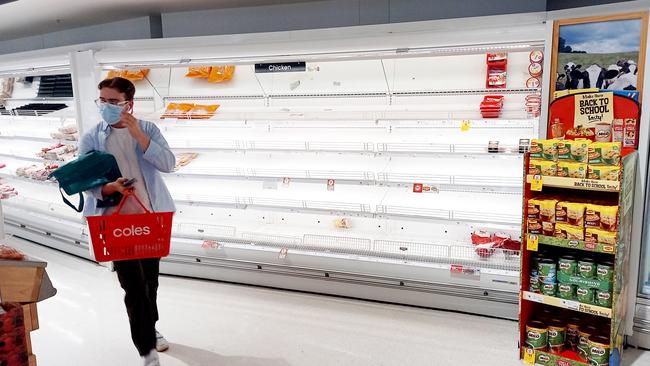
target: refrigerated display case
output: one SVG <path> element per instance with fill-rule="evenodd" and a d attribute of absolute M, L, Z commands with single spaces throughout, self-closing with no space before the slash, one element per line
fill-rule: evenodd
<path fill-rule="evenodd" d="M 136 51 L 121 49 L 125 44 L 99 46 L 85 66 L 73 61 L 72 74 L 80 91 L 79 67 L 84 70 L 84 78 L 100 69 L 84 84 L 89 91 L 111 70 L 149 68 L 148 74 L 136 83 L 135 115 L 156 123 L 183 164 L 164 177 L 177 204 L 170 256 L 160 266 L 165 273 L 421 305 L 513 318 L 517 315 L 519 268 L 519 250 L 472 240 L 472 234 L 520 239 L 522 190 L 521 169 L 527 141 L 540 136 L 540 112 L 527 102 L 543 94 L 540 86 L 527 87 L 531 51 L 544 51 L 544 41 L 533 38 L 521 40 L 522 35 L 544 34 L 541 22 L 497 41 L 475 38 L 473 43 L 405 49 L 384 49 L 380 52 L 325 49 L 279 56 L 267 47 L 268 56 L 244 57 L 206 48 L 183 54 L 182 62 L 170 61 L 169 52 L 181 52 L 158 42 L 135 41 Z M 61 203 L 56 184 L 16 178 L 14 163 L 3 174 L 24 193 L 4 203 L 9 232 L 81 256 L 88 257 L 88 232 L 79 216 Z M 86 108 L 96 96 L 77 94 L 68 111 L 22 121 L 20 116 L 8 116 L 0 130 L 19 129 L 20 143 L 0 147 L 8 159 L 36 159 L 31 154 L 50 133 L 73 119 L 82 131 L 100 119 Z M 171 103 L 220 105 L 210 119 L 161 118 Z M 185 76 L 189 66 L 205 66 L 235 64 L 233 79 L 219 84 Z M 507 75 L 505 88 L 486 88 L 488 53 L 507 52 Z M 305 71 L 286 73 L 255 73 L 255 62 L 306 61 Z M 491 95 L 504 96 L 496 118 L 488 118 L 480 103 Z M 493 36 L 494 28 L 480 36 Z M 146 62 L 135 61 L 146 54 Z"/>

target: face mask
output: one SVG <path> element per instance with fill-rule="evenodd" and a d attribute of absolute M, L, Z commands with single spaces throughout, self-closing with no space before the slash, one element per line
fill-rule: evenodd
<path fill-rule="evenodd" d="M 122 107 L 106 103 L 107 104 L 103 104 L 99 107 L 99 111 L 104 121 L 111 125 L 115 125 L 120 121 L 122 112 L 124 107 Z"/>

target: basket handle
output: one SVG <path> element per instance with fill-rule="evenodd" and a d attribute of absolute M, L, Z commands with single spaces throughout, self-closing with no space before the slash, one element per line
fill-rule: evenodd
<path fill-rule="evenodd" d="M 117 208 L 117 210 L 111 215 L 119 215 L 126 201 L 129 197 L 133 197 L 143 209 L 146 213 L 151 213 L 151 211 L 147 209 L 138 196 L 134 193 L 134 189 L 130 189 L 126 191 L 125 192 L 121 201 Z"/>

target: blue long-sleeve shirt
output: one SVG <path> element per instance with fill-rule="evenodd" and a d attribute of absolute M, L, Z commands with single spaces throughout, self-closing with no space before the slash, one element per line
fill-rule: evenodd
<path fill-rule="evenodd" d="M 150 122 L 139 120 L 140 127 L 145 134 L 150 137 L 150 145 L 144 153 L 141 147 L 136 144 L 136 153 L 150 200 L 152 210 L 156 212 L 175 212 L 175 204 L 161 176 L 161 172 L 168 173 L 174 170 L 176 159 L 167 142 L 156 125 Z M 85 134 L 81 140 L 79 150 L 82 155 L 94 150 L 106 152 L 106 141 L 112 129 L 108 123 L 102 121 Z M 85 192 L 88 198 L 83 211 L 83 216 L 92 216 L 103 215 L 106 209 L 96 207 L 97 199 L 103 199 L 101 186 Z"/>

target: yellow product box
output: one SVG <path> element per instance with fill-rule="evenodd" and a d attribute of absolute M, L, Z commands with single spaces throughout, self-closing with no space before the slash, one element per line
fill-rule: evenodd
<path fill-rule="evenodd" d="M 585 242 L 594 244 L 598 243 L 615 246 L 617 241 L 617 233 L 604 230 L 597 228 L 588 227 L 585 231 Z"/>
<path fill-rule="evenodd" d="M 542 223 L 537 219 L 532 218 L 528 218 L 527 221 L 527 232 L 530 234 L 537 234 L 541 235 L 542 233 Z"/>
<path fill-rule="evenodd" d="M 592 204 L 586 204 L 585 223 L 585 227 L 598 228 L 608 231 L 613 232 L 617 231 L 618 210 L 618 206 L 608 206 Z"/>
<path fill-rule="evenodd" d="M 542 222 L 555 223 L 555 219 L 556 207 L 558 200 L 554 199 L 538 199 L 540 210 L 540 221 Z"/>
<path fill-rule="evenodd" d="M 587 177 L 588 166 L 586 163 L 582 163 L 570 161 L 558 161 L 557 174 L 558 177 L 581 178 L 583 179 Z"/>
<path fill-rule="evenodd" d="M 559 223 L 566 223 L 570 225 L 577 226 L 584 226 L 584 218 L 587 204 L 582 203 L 568 202 L 562 201 L 564 202 L 558 202 L 556 206 L 556 215 L 555 220 Z"/>
<path fill-rule="evenodd" d="M 537 159 L 531 159 L 529 163 L 529 171 L 528 169 L 529 174 L 534 175 L 552 176 L 556 176 L 557 172 L 557 162 Z"/>
<path fill-rule="evenodd" d="M 549 140 L 537 139 L 533 139 L 531 142 L 531 147 L 530 154 L 531 158 L 538 159 L 542 159 L 552 161 L 558 161 L 558 144 L 560 140 L 548 139 Z"/>
<path fill-rule="evenodd" d="M 584 240 L 584 228 L 581 226 L 575 226 L 563 223 L 555 223 L 555 231 L 554 236 L 561 239 L 576 240 Z"/>
<path fill-rule="evenodd" d="M 620 166 L 621 152 L 621 142 L 594 142 L 589 145 L 588 150 L 588 162 L 591 166 L 593 164 L 612 165 Z"/>
<path fill-rule="evenodd" d="M 540 220 L 541 218 L 541 213 L 540 200 L 536 199 L 529 199 L 527 203 L 528 208 L 527 215 L 528 218 Z"/>
<path fill-rule="evenodd" d="M 582 139 L 576 140 L 558 140 L 558 160 L 562 160 L 573 161 L 581 163 L 586 163 L 587 161 L 588 146 L 591 142 L 590 140 Z"/>
<path fill-rule="evenodd" d="M 600 180 L 615 181 L 619 181 L 621 174 L 621 170 L 620 166 L 616 165 L 613 166 L 609 165 L 589 165 L 587 177 L 590 179 Z"/>

